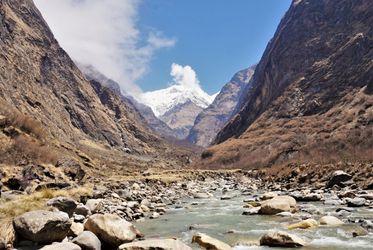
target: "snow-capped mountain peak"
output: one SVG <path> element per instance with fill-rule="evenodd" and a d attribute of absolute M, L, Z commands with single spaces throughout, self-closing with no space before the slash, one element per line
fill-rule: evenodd
<path fill-rule="evenodd" d="M 189 101 L 202 108 L 206 108 L 207 106 L 211 104 L 214 99 L 215 95 L 211 96 L 205 92 L 200 88 L 188 88 L 187 86 L 175 84 L 167 88 L 159 90 L 142 93 L 138 100 L 152 108 L 153 112 L 157 117 L 161 116 L 179 104 L 183 104 Z"/>

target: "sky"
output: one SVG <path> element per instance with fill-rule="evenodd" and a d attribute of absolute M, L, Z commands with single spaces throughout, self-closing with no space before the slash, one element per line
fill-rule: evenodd
<path fill-rule="evenodd" d="M 83 64 L 90 64 L 109 77 L 118 82 L 123 90 L 136 96 L 143 92 L 165 88 L 172 84 L 188 84 L 195 83 L 210 94 L 216 93 L 238 71 L 258 62 L 268 42 L 273 36 L 278 24 L 290 5 L 291 0 L 137 0 L 34 0 L 60 44 L 73 59 Z M 175 69 L 180 71 L 175 78 Z"/>

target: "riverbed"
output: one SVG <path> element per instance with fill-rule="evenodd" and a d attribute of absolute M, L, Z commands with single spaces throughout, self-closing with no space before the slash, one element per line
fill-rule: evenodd
<path fill-rule="evenodd" d="M 242 215 L 244 209 L 244 200 L 253 197 L 241 195 L 228 200 L 220 200 L 221 194 L 217 193 L 213 197 L 205 199 L 193 199 L 189 198 L 182 201 L 168 210 L 167 213 L 156 219 L 149 219 L 135 224 L 147 238 L 164 238 L 175 237 L 180 239 L 189 245 L 194 249 L 200 249 L 197 245 L 191 244 L 192 235 L 199 231 L 229 244 L 238 250 L 253 249 L 269 249 L 271 248 L 258 246 L 258 243 L 261 236 L 270 230 L 280 230 L 290 232 L 299 236 L 307 241 L 309 244 L 301 249 L 310 250 L 339 250 L 362 249 L 373 249 L 373 234 L 371 233 L 365 236 L 353 237 L 351 232 L 358 225 L 351 223 L 345 223 L 345 225 L 334 227 L 321 226 L 309 229 L 303 229 L 287 230 L 286 227 L 291 223 L 299 221 L 299 219 L 286 217 L 262 215 Z M 304 203 L 298 203 L 299 207 L 303 207 L 316 211 L 312 218 L 316 219 L 321 216 L 335 211 L 338 206 L 329 206 L 325 205 L 321 202 L 308 202 Z M 373 209 L 368 207 L 355 208 L 353 212 L 349 214 L 349 218 L 373 218 Z M 286 248 L 275 248 L 278 249 L 288 249 Z"/>

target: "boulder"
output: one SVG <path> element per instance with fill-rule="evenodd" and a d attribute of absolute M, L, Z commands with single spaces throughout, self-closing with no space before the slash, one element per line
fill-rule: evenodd
<path fill-rule="evenodd" d="M 71 217 L 74 211 L 77 206 L 76 202 L 73 199 L 66 197 L 59 196 L 61 197 L 57 197 L 50 199 L 47 203 L 47 205 L 50 206 L 54 207 L 61 211 L 67 213 Z"/>
<path fill-rule="evenodd" d="M 86 216 L 91 215 L 91 211 L 87 206 L 82 204 L 78 204 L 74 211 L 75 214 L 82 215 L 86 217 Z"/>
<path fill-rule="evenodd" d="M 191 250 L 193 249 L 189 247 L 179 240 L 175 239 L 148 239 L 150 240 L 139 241 L 120 245 L 118 249 L 121 250 L 155 250 L 153 249 L 162 250 Z"/>
<path fill-rule="evenodd" d="M 367 230 L 360 226 L 355 226 L 357 227 L 352 228 L 350 231 L 353 237 L 365 236 L 368 235 L 369 232 Z"/>
<path fill-rule="evenodd" d="M 83 250 L 101 250 L 101 243 L 97 236 L 93 233 L 89 231 L 85 231 L 81 233 L 78 236 L 72 240 L 72 243 L 79 245 L 82 249 Z"/>
<path fill-rule="evenodd" d="M 84 226 L 86 230 L 90 231 L 97 235 L 100 240 L 110 245 L 114 246 L 118 246 L 124 243 L 132 242 L 137 236 L 141 236 L 141 233 L 136 229 L 134 225 L 130 223 L 116 215 L 112 214 L 96 214 L 89 217 Z"/>
<path fill-rule="evenodd" d="M 264 201 L 261 205 L 259 212 L 260 214 L 273 215 L 282 212 L 291 212 L 295 210 L 296 208 L 296 201 L 293 197 L 289 196 L 277 196 L 269 200 Z"/>
<path fill-rule="evenodd" d="M 200 246 L 205 249 L 212 250 L 229 250 L 233 249 L 227 244 L 223 242 L 209 236 L 201 233 L 196 233 L 192 238 L 192 243 L 196 243 Z"/>
<path fill-rule="evenodd" d="M 318 226 L 318 222 L 316 220 L 312 219 L 305 219 L 307 220 L 300 221 L 300 222 L 289 225 L 288 228 L 289 230 L 294 229 L 305 229 L 309 228 L 316 227 Z"/>
<path fill-rule="evenodd" d="M 341 220 L 333 216 L 325 216 L 321 217 L 319 221 L 321 225 L 334 226 L 339 226 L 343 224 L 344 224 Z"/>
<path fill-rule="evenodd" d="M 365 205 L 366 201 L 366 199 L 365 198 L 361 198 L 357 197 L 352 199 L 350 198 L 346 198 L 346 200 L 348 207 L 360 207 Z"/>
<path fill-rule="evenodd" d="M 69 231 L 71 226 L 71 222 L 69 219 L 68 214 L 60 211 L 56 212 L 52 212 L 48 211 L 39 210 L 25 213 L 23 215 L 16 217 L 13 221 L 13 225 L 15 230 L 18 235 L 24 238 L 35 242 L 48 243 L 56 241 L 60 241 L 66 237 Z"/>
<path fill-rule="evenodd" d="M 281 231 L 272 231 L 260 237 L 260 244 L 261 246 L 280 247 L 286 247 L 290 248 L 295 247 L 301 247 L 306 245 L 306 242 L 301 238 L 295 235 L 291 234 Z"/>
<path fill-rule="evenodd" d="M 337 170 L 339 171 L 335 171 L 332 175 L 326 186 L 328 188 L 330 188 L 334 186 L 335 185 L 337 185 L 341 187 L 344 187 L 343 182 L 350 181 L 348 180 L 352 179 L 352 176 L 345 172 L 341 170 Z"/>
<path fill-rule="evenodd" d="M 85 206 L 92 212 L 90 213 L 96 213 L 100 211 L 103 207 L 104 204 L 103 199 L 88 199 Z"/>
<path fill-rule="evenodd" d="M 54 243 L 50 245 L 45 246 L 39 250 L 81 250 L 83 249 L 79 246 L 73 243 L 69 242 L 62 242 L 60 243 Z"/>
<path fill-rule="evenodd" d="M 68 234 L 68 236 L 76 237 L 77 236 L 84 231 L 84 225 L 81 223 L 72 222 L 72 226 L 71 224 L 70 230 Z"/>

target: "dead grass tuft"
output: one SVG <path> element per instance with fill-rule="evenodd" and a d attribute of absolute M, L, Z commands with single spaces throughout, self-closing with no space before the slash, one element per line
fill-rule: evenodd
<path fill-rule="evenodd" d="M 44 189 L 29 195 L 22 195 L 15 199 L 10 201 L 0 200 L 0 219 L 11 218 L 15 217 L 29 211 L 37 210 L 42 209 L 46 209 L 46 201 L 49 199 L 60 196 L 70 197 L 78 201 L 81 196 L 88 196 L 92 195 L 93 189 L 91 186 L 85 186 L 81 187 L 67 190 L 62 190 Z"/>

